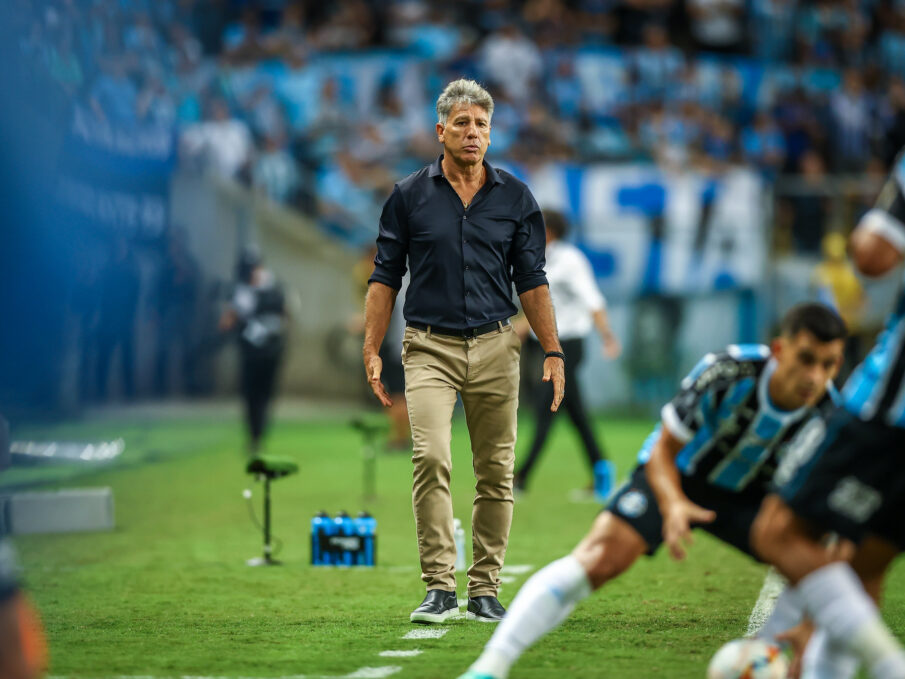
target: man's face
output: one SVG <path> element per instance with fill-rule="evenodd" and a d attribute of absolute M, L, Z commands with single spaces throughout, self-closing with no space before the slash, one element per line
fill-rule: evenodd
<path fill-rule="evenodd" d="M 840 339 L 822 343 L 809 331 L 803 330 L 792 336 L 782 336 L 775 339 L 772 344 L 773 354 L 777 362 L 777 367 L 774 377 L 776 381 L 776 394 L 781 395 L 784 407 L 791 409 L 813 405 L 819 401 L 825 394 L 827 382 L 835 377 L 843 361 L 844 347 L 844 340 Z"/>
<path fill-rule="evenodd" d="M 450 113 L 445 126 L 438 123 L 436 127 L 438 139 L 444 146 L 444 153 L 463 165 L 472 165 L 481 163 L 490 143 L 490 119 L 485 109 L 475 105 L 456 105 Z"/>

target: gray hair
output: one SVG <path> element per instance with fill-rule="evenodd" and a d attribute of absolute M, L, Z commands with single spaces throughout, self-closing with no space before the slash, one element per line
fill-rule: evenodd
<path fill-rule="evenodd" d="M 438 122 L 442 125 L 446 125 L 449 114 L 456 105 L 476 105 L 482 108 L 487 112 L 488 118 L 492 117 L 494 109 L 494 103 L 490 94 L 476 81 L 467 79 L 459 79 L 449 83 L 438 98 L 436 106 L 438 117 Z"/>

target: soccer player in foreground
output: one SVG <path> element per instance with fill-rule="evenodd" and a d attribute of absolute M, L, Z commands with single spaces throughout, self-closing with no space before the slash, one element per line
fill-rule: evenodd
<path fill-rule="evenodd" d="M 479 659 L 461 679 L 506 679 L 511 666 L 527 648 L 563 621 L 580 601 L 626 570 L 643 554 L 652 555 L 665 540 L 673 558 L 683 559 L 692 528 L 699 526 L 751 556 L 750 530 L 786 446 L 812 414 L 833 407 L 828 391 L 842 361 L 846 331 L 843 321 L 830 309 L 818 304 L 802 304 L 791 309 L 782 320 L 781 333 L 769 347 L 758 345 L 731 346 L 725 354 L 707 354 L 684 380 L 676 397 L 661 410 L 662 422 L 646 440 L 639 454 L 639 464 L 628 481 L 615 495 L 572 554 L 550 564 L 526 581 Z"/>
<path fill-rule="evenodd" d="M 905 651 L 882 621 L 876 606 L 885 572 L 905 546 L 905 318 L 905 292 L 900 292 L 895 308 L 874 348 L 845 384 L 840 406 L 825 422 L 817 420 L 799 444 L 793 447 L 777 473 L 777 482 L 785 482 L 777 493 L 767 497 L 751 537 L 759 554 L 787 577 L 792 585 L 777 602 L 777 608 L 797 609 L 807 614 L 839 657 L 850 651 L 878 679 L 905 679 Z M 865 275 L 876 276 L 889 272 L 905 260 L 905 154 L 901 155 L 874 208 L 866 214 L 852 235 L 850 249 L 856 266 Z M 831 530 L 859 545 L 851 564 L 835 561 L 820 546 L 819 533 Z M 834 668 L 841 665 L 841 660 L 828 664 Z"/>

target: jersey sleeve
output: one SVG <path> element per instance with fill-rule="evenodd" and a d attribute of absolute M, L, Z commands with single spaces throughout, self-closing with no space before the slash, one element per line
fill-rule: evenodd
<path fill-rule="evenodd" d="M 864 215 L 859 223 L 858 228 L 880 235 L 901 253 L 905 254 L 905 195 L 903 195 L 903 186 L 905 186 L 905 152 L 901 152 L 897 158 L 893 172 L 881 191 L 873 208 Z"/>
<path fill-rule="evenodd" d="M 683 380 L 679 391 L 673 399 L 662 408 L 661 415 L 662 423 L 674 437 L 684 444 L 689 442 L 706 422 L 713 423 L 716 419 L 717 410 L 728 385 L 739 373 L 738 362 L 727 354 L 706 354 Z"/>

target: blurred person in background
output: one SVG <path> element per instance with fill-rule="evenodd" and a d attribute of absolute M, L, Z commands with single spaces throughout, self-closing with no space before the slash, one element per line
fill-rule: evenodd
<path fill-rule="evenodd" d="M 846 359 L 838 378 L 838 383 L 843 384 L 854 366 L 861 360 L 861 335 L 864 331 L 862 320 L 866 301 L 864 289 L 846 252 L 846 237 L 841 233 L 833 231 L 825 235 L 822 241 L 823 258 L 814 270 L 811 281 L 819 300 L 837 311 L 845 323 L 850 333 L 846 346 Z"/>
<path fill-rule="evenodd" d="M 123 398 L 130 400 L 135 397 L 135 322 L 140 290 L 140 274 L 137 261 L 126 239 L 121 237 L 116 240 L 110 257 L 100 276 L 100 303 L 97 333 L 96 395 L 100 401 L 106 400 L 110 369 L 119 349 L 120 386 Z"/>
<path fill-rule="evenodd" d="M 263 150 L 259 153 L 252 171 L 252 182 L 254 187 L 273 201 L 286 204 L 292 203 L 299 188 L 300 180 L 300 175 L 294 159 L 287 149 L 284 137 L 277 133 L 266 136 Z"/>
<path fill-rule="evenodd" d="M 905 81 L 900 76 L 891 79 L 885 104 L 886 132 L 886 138 L 882 147 L 885 151 L 884 162 L 889 166 L 895 158 L 898 149 L 905 148 Z"/>
<path fill-rule="evenodd" d="M 543 68 L 542 56 L 536 44 L 522 33 L 515 24 L 506 24 L 498 31 L 487 37 L 480 49 L 479 58 L 484 72 L 489 81 L 504 91 L 510 99 L 523 105 L 532 98 Z"/>
<path fill-rule="evenodd" d="M 181 140 L 181 151 L 184 159 L 197 164 L 198 168 L 226 178 L 239 179 L 246 175 L 250 167 L 254 150 L 253 138 L 247 124 L 243 121 L 233 117 L 226 101 L 221 98 L 215 98 L 209 105 L 208 120 L 188 126 L 184 131 Z"/>
<path fill-rule="evenodd" d="M 219 326 L 222 332 L 237 331 L 240 353 L 240 390 L 245 406 L 249 455 L 256 455 L 259 451 L 268 421 L 269 408 L 276 388 L 278 369 L 282 359 L 286 342 L 287 315 L 283 289 L 273 273 L 263 266 L 261 255 L 257 247 L 247 246 L 241 253 L 237 267 L 237 285 L 230 305 L 221 317 Z"/>
<path fill-rule="evenodd" d="M 686 0 L 686 7 L 690 21 L 690 31 L 697 49 L 704 52 L 715 52 L 729 54 L 740 54 L 744 47 L 744 38 L 745 0 Z"/>
<path fill-rule="evenodd" d="M 578 248 L 564 240 L 569 228 L 565 216 L 553 210 L 544 210 L 543 215 L 546 228 L 546 271 L 560 340 L 568 360 L 565 366 L 566 388 L 564 406 L 581 439 L 592 477 L 589 489 L 601 502 L 609 496 L 615 477 L 615 471 L 612 462 L 606 459 L 597 441 L 585 409 L 578 379 L 578 370 L 583 358 L 585 339 L 594 325 L 600 335 L 604 357 L 615 360 L 621 353 L 620 342 L 610 328 L 606 307 L 606 301 L 599 289 L 590 262 Z M 516 490 L 526 491 L 528 479 L 544 448 L 555 414 L 548 408 L 552 398 L 552 385 L 547 383 L 539 391 L 535 411 L 535 434 L 527 456 L 515 473 L 514 486 Z M 532 332 L 528 340 L 534 349 L 528 355 L 536 355 L 541 348 Z M 530 331 L 526 322 L 520 322 L 517 329 L 522 336 Z"/>
<path fill-rule="evenodd" d="M 11 544 L 0 531 L 0 678 L 5 679 L 38 679 L 43 676 L 47 668 L 47 648 L 40 621 L 35 610 L 20 588 L 17 560 Z"/>
<path fill-rule="evenodd" d="M 832 94 L 830 105 L 833 124 L 832 145 L 834 170 L 846 173 L 862 172 L 869 157 L 871 126 L 874 122 L 872 114 L 873 106 L 870 95 L 866 90 L 860 70 L 852 68 L 844 70 L 842 86 Z"/>
<path fill-rule="evenodd" d="M 790 198 L 792 213 L 791 235 L 796 254 L 803 255 L 819 255 L 821 242 L 825 232 L 828 209 L 825 187 L 827 175 L 823 159 L 816 150 L 808 150 L 801 156 L 800 167 L 804 184 L 803 189 Z"/>
<path fill-rule="evenodd" d="M 472 521 L 474 563 L 468 572 L 468 620 L 499 622 L 506 612 L 497 597 L 512 517 L 512 485 L 517 419 L 520 341 L 508 320 L 518 312 L 511 299 L 513 283 L 526 316 L 546 352 L 543 381 L 554 381 L 552 410 L 557 410 L 563 397 L 565 356 L 559 343 L 544 267 L 545 231 L 541 212 L 528 188 L 508 172 L 496 170 L 485 160 L 494 105 L 490 94 L 474 81 L 461 79 L 448 84 L 437 100 L 436 135 L 444 150 L 435 161 L 396 184 L 380 218 L 377 256 L 367 295 L 363 359 L 370 386 L 384 407 L 393 405 L 381 380 L 382 362 L 379 353 L 407 267 L 411 278 L 403 311 L 407 325 L 403 339 L 403 361 L 414 451 L 413 503 L 422 576 L 428 593 L 409 618 L 414 623 L 437 623 L 459 616 L 456 588 L 453 512 L 450 490 L 451 420 L 457 397 L 461 396 L 469 431 L 476 484 Z"/>
<path fill-rule="evenodd" d="M 128 125 L 134 123 L 136 119 L 138 96 L 138 89 L 129 74 L 125 60 L 121 55 L 108 55 L 100 59 L 100 74 L 96 77 L 89 94 L 89 101 L 92 109 L 99 118 L 106 122 Z"/>

